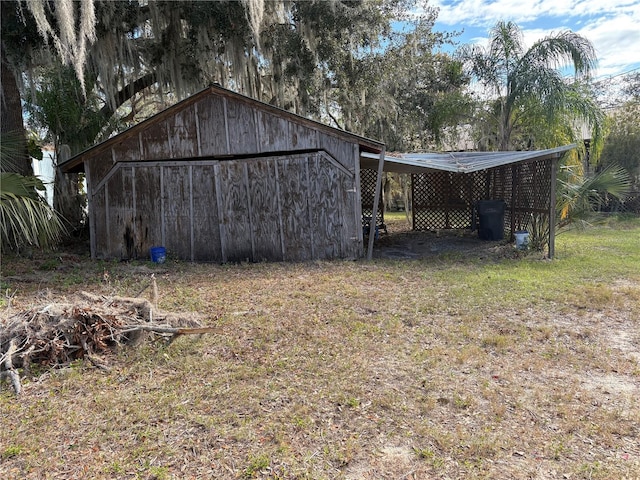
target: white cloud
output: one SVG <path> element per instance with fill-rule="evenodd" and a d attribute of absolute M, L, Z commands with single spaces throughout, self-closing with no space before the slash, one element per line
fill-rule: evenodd
<path fill-rule="evenodd" d="M 577 22 L 581 18 L 600 15 L 625 14 L 631 14 L 638 11 L 640 4 L 637 0 L 539 0 L 523 7 L 522 0 L 432 0 L 428 4 L 439 8 L 438 22 L 447 25 L 490 26 L 498 20 L 511 20 L 521 24 L 535 21 L 543 17 L 556 17 L 556 20 L 570 18 Z"/>
<path fill-rule="evenodd" d="M 428 5 L 439 7 L 440 11 L 437 19 L 437 28 L 448 30 L 463 30 L 472 31 L 476 35 L 484 35 L 484 38 L 466 38 L 464 42 L 485 43 L 488 30 L 499 20 L 515 21 L 523 30 L 525 44 L 530 45 L 536 40 L 555 32 L 570 29 L 584 36 L 594 44 L 599 60 L 598 76 L 617 74 L 640 66 L 640 0 L 538 0 L 530 3 L 524 7 L 521 0 L 431 0 Z"/>
<path fill-rule="evenodd" d="M 598 75 L 612 75 L 636 67 L 640 64 L 640 17 L 635 17 L 628 15 L 622 15 L 604 19 L 586 25 L 577 32 L 590 40 L 595 46 L 599 61 Z"/>

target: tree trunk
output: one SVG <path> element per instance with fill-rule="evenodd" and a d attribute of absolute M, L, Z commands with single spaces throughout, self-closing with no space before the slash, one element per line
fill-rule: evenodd
<path fill-rule="evenodd" d="M 68 222 L 67 226 L 70 232 L 78 231 L 82 228 L 85 218 L 86 196 L 82 190 L 82 178 L 79 174 L 73 173 L 64 174 L 57 167 L 54 185 L 54 207 Z M 154 84 L 156 80 L 156 73 L 149 73 L 121 89 L 115 96 L 113 104 L 107 103 L 99 112 L 104 117 L 104 121 L 99 126 L 106 124 L 120 106 L 130 99 L 137 93 Z M 91 145 L 76 144 L 72 146 L 60 145 L 56 150 L 57 166 Z M 77 137 L 95 140 L 100 127 L 90 126 L 88 130 L 82 131 Z"/>
<path fill-rule="evenodd" d="M 66 221 L 70 234 L 82 228 L 84 217 L 85 196 L 82 193 L 80 184 L 81 180 L 79 174 L 75 173 L 71 174 L 65 174 L 61 172 L 59 168 L 56 168 L 54 187 L 54 209 L 60 213 Z M 62 145 L 56 150 L 57 166 L 71 157 L 71 150 L 68 145 Z"/>
<path fill-rule="evenodd" d="M 28 153 L 26 138 L 22 114 L 21 98 L 16 79 L 14 73 L 7 60 L 4 48 L 0 41 L 1 60 L 0 71 L 1 69 L 0 90 L 0 130 L 3 136 L 8 134 L 15 137 L 17 144 L 15 155 L 12 159 L 12 166 L 11 170 L 26 176 L 33 175 L 33 169 L 31 163 L 31 159 Z"/>

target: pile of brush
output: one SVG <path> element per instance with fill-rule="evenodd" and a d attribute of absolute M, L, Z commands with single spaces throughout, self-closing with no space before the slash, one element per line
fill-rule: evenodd
<path fill-rule="evenodd" d="M 157 310 L 152 302 L 138 298 L 98 296 L 87 292 L 79 292 L 72 302 L 50 304 L 14 314 L 0 325 L 0 379 L 9 379 L 17 395 L 21 392 L 20 371 L 24 375 L 28 374 L 31 366 L 50 367 L 64 366 L 77 359 L 87 359 L 97 367 L 106 368 L 98 356 L 113 351 L 121 345 L 136 345 L 149 335 L 159 335 L 167 339 L 168 344 L 182 334 L 199 334 L 213 332 L 215 327 L 202 327 L 196 315 L 178 315 Z"/>

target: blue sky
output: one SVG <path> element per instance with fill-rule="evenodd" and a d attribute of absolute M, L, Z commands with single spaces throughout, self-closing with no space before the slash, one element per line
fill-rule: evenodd
<path fill-rule="evenodd" d="M 526 45 L 551 33 L 569 29 L 589 39 L 595 47 L 598 58 L 598 65 L 595 74 L 595 78 L 606 78 L 640 68 L 640 0 L 534 0 L 528 2 L 524 0 L 428 0 L 427 5 L 440 8 L 435 28 L 436 31 L 461 31 L 465 32 L 457 40 L 462 43 L 485 43 L 490 29 L 498 20 L 515 21 L 523 31 Z"/>

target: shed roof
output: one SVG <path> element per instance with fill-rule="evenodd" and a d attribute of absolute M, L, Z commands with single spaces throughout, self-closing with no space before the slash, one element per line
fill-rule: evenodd
<path fill-rule="evenodd" d="M 414 153 L 385 155 L 384 162 L 384 171 L 404 173 L 417 173 L 427 170 L 447 171 L 457 173 L 468 173 L 520 162 L 556 157 L 576 147 L 575 143 L 550 149 L 531 151 L 483 152 L 422 153 Z M 365 152 L 361 154 L 361 167 L 366 168 L 377 169 L 379 155 Z"/>
<path fill-rule="evenodd" d="M 290 120 L 310 128 L 322 131 L 359 145 L 362 151 L 371 152 L 380 152 L 385 144 L 378 141 L 357 135 L 301 116 L 280 108 L 229 90 L 218 85 L 212 85 L 149 118 L 98 144 L 74 156 L 60 165 L 61 170 L 65 173 L 83 171 L 83 165 L 85 160 L 102 151 L 109 148 L 114 144 L 138 133 L 153 124 L 158 123 L 176 114 L 209 95 L 215 95 L 242 102 L 252 107 Z"/>

